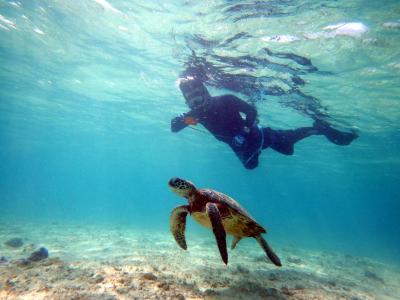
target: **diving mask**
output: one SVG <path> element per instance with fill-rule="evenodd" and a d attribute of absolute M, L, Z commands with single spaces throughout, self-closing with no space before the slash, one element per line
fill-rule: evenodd
<path fill-rule="evenodd" d="M 204 105 L 206 99 L 205 98 L 204 90 L 200 88 L 199 88 L 194 89 L 194 90 L 186 92 L 183 93 L 186 100 L 186 104 L 192 109 L 197 109 Z"/>

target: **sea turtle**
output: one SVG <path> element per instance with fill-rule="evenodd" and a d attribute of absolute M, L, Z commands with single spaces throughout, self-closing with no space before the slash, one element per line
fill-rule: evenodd
<path fill-rule="evenodd" d="M 233 250 L 242 237 L 252 237 L 256 239 L 270 260 L 277 266 L 281 266 L 281 261 L 261 235 L 267 231 L 253 219 L 245 209 L 242 208 L 235 200 L 224 194 L 211 189 L 197 189 L 192 182 L 179 178 L 171 178 L 168 184 L 170 188 L 178 195 L 187 199 L 190 205 L 182 205 L 177 207 L 172 210 L 170 218 L 170 229 L 176 241 L 180 247 L 186 250 L 187 246 L 185 238 L 186 217 L 188 213 L 199 223 L 204 226 L 213 230 L 222 259 L 225 264 L 229 263 L 226 242 L 226 233 L 233 235 L 231 250 Z"/>

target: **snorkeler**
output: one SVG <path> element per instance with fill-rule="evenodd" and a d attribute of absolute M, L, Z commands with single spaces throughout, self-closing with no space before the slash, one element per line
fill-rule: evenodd
<path fill-rule="evenodd" d="M 185 99 L 190 111 L 174 118 L 171 122 L 171 132 L 178 132 L 188 126 L 200 124 L 204 126 L 217 139 L 228 144 L 247 169 L 255 169 L 258 165 L 258 160 L 261 150 L 269 147 L 278 152 L 287 155 L 292 155 L 294 152 L 294 144 L 299 141 L 307 137 L 314 135 L 325 135 L 328 140 L 337 145 L 349 145 L 352 141 L 358 137 L 356 133 L 341 132 L 331 127 L 328 123 L 318 120 L 315 121 L 312 127 L 303 127 L 292 130 L 275 130 L 268 127 L 262 127 L 257 124 L 257 111 L 253 106 L 233 95 L 225 95 L 213 97 L 209 94 L 208 90 L 200 80 L 195 78 L 185 78 L 180 80 L 179 87 Z M 245 115 L 245 118 L 241 117 L 241 113 Z"/>

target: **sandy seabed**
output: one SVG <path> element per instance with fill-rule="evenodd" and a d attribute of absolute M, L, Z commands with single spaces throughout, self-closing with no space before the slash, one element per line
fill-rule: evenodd
<path fill-rule="evenodd" d="M 280 269 L 269 263 L 255 240 L 241 241 L 235 250 L 229 250 L 229 263 L 226 267 L 221 260 L 211 232 L 209 239 L 187 232 L 188 252 L 179 248 L 168 231 L 162 232 L 154 232 L 121 226 L 76 225 L 57 223 L 48 224 L 20 223 L 0 223 L 0 270 L 0 299 L 181 299 L 348 299 L 352 300 L 371 299 L 400 299 L 400 267 L 381 263 L 370 259 L 345 255 L 340 253 L 312 251 L 293 247 L 274 247 L 282 260 L 284 266 Z M 46 247 L 50 254 L 49 258 L 36 262 L 21 264 L 21 260 L 40 247 Z M 13 248 L 4 244 L 8 240 L 17 237 L 22 238 L 24 243 L 21 247 Z"/>

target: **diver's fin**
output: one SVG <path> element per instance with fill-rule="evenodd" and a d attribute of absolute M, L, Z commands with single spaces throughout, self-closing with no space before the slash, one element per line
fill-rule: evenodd
<path fill-rule="evenodd" d="M 175 239 L 179 246 L 185 250 L 187 249 L 187 246 L 185 238 L 186 217 L 189 211 L 189 207 L 187 205 L 183 205 L 177 207 L 172 210 L 170 217 L 170 229 Z"/>
<path fill-rule="evenodd" d="M 236 236 L 234 236 L 232 241 L 231 248 L 232 250 L 236 247 L 237 243 L 243 238 Z"/>
<path fill-rule="evenodd" d="M 328 140 L 337 145 L 341 145 L 343 146 L 351 144 L 351 142 L 357 138 L 358 138 L 358 135 L 354 132 L 342 132 L 332 128 L 332 130 L 330 133 L 326 134 L 325 135 Z"/>
<path fill-rule="evenodd" d="M 316 120 L 314 123 L 313 127 L 321 134 L 325 135 L 326 138 L 333 143 L 337 145 L 348 145 L 354 140 L 359 137 L 358 136 L 355 132 L 343 132 L 333 128 L 327 122 L 320 120 Z"/>
<path fill-rule="evenodd" d="M 209 202 L 206 206 L 206 212 L 210 219 L 215 237 L 216 237 L 217 244 L 220 252 L 221 257 L 224 263 L 227 264 L 228 262 L 228 257 L 226 241 L 226 233 L 222 223 L 222 221 L 220 213 L 216 204 Z"/>
<path fill-rule="evenodd" d="M 258 242 L 263 249 L 270 260 L 277 266 L 282 266 L 281 262 L 279 258 L 272 249 L 266 241 L 261 235 L 259 235 L 255 237 Z"/>

